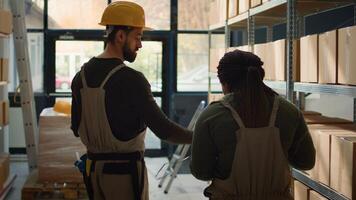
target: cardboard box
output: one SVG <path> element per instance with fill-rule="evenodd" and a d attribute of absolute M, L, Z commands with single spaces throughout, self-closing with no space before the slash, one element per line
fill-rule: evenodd
<path fill-rule="evenodd" d="M 220 48 L 216 49 L 210 49 L 210 56 L 209 71 L 211 72 L 215 72 L 215 73 L 217 72 L 217 68 L 220 60 L 224 55 L 225 53 L 225 49 L 223 48 Z"/>
<path fill-rule="evenodd" d="M 208 102 L 209 104 L 214 101 L 218 101 L 225 96 L 224 95 L 223 93 L 208 93 Z"/>
<path fill-rule="evenodd" d="M 319 35 L 319 45 L 318 47 L 319 51 L 318 56 L 319 54 L 319 83 L 324 83 L 336 84 L 337 82 L 337 30 L 327 32 Z"/>
<path fill-rule="evenodd" d="M 219 22 L 225 22 L 228 17 L 228 0 L 218 0 L 219 6 L 218 15 L 219 13 Z"/>
<path fill-rule="evenodd" d="M 318 35 L 309 35 L 311 36 L 306 36 L 301 38 L 300 41 L 300 70 L 301 76 L 300 78 L 301 82 L 310 82 L 317 83 L 318 81 Z"/>
<path fill-rule="evenodd" d="M 0 58 L 0 81 L 4 81 L 8 82 L 9 70 L 9 64 L 8 59 L 2 58 Z"/>
<path fill-rule="evenodd" d="M 308 115 L 321 115 L 321 113 L 313 111 L 302 111 L 303 116 Z"/>
<path fill-rule="evenodd" d="M 251 9 L 252 8 L 258 6 L 262 4 L 262 0 L 250 0 Z"/>
<path fill-rule="evenodd" d="M 264 62 L 263 67 L 265 71 L 265 75 L 264 80 L 273 80 L 272 77 L 272 67 L 271 61 L 274 60 L 269 57 L 269 53 L 266 49 L 270 48 L 271 45 L 268 43 L 264 43 L 262 44 L 255 44 L 254 47 L 254 54 L 258 56 L 262 60 L 263 64 Z"/>
<path fill-rule="evenodd" d="M 272 61 L 271 65 L 274 70 L 272 70 L 273 72 L 273 74 L 271 78 L 273 78 L 273 80 L 281 81 L 285 81 L 285 77 L 286 61 L 285 57 L 286 49 L 286 40 L 284 39 L 280 40 L 278 40 L 271 43 L 272 48 L 271 50 L 273 55 L 272 57 Z"/>
<path fill-rule="evenodd" d="M 319 130 L 317 131 L 318 137 L 317 135 L 318 139 L 316 150 L 317 154 L 316 162 L 317 168 L 317 180 L 326 185 L 330 185 L 330 180 L 331 158 L 331 153 L 332 149 L 331 144 L 332 136 L 355 136 L 356 138 L 356 127 L 352 127 L 355 129 L 351 130 L 336 129 L 334 130 L 331 129 L 327 130 Z"/>
<path fill-rule="evenodd" d="M 212 0 L 211 2 L 210 0 L 209 15 L 209 25 L 213 25 L 219 23 L 220 18 L 217 16 L 219 16 L 219 12 L 218 11 L 219 7 L 218 0 Z"/>
<path fill-rule="evenodd" d="M 4 184 L 9 176 L 10 171 L 9 166 L 9 154 L 5 153 L 0 153 L 0 192 L 3 187 Z"/>
<path fill-rule="evenodd" d="M 239 8 L 239 4 L 238 0 L 229 0 L 228 3 L 228 17 L 231 18 L 238 15 Z"/>
<path fill-rule="evenodd" d="M 346 137 L 332 136 L 331 153 L 331 180 L 330 180 L 332 188 L 338 191 L 350 199 L 356 199 L 356 137 Z"/>
<path fill-rule="evenodd" d="M 314 147 L 316 151 L 315 160 L 315 164 L 313 168 L 309 170 L 305 171 L 313 180 L 318 180 L 318 163 L 317 161 L 319 156 L 318 153 L 319 139 L 319 135 L 317 131 L 310 131 L 310 133 L 313 143 Z"/>
<path fill-rule="evenodd" d="M 309 196 L 309 200 L 326 200 L 328 199 L 324 197 L 320 194 L 312 190 L 310 190 Z"/>
<path fill-rule="evenodd" d="M 356 59 L 356 26 L 352 26 L 352 27 L 343 28 L 338 30 L 338 83 L 343 84 L 345 84 L 356 85 L 356 65 L 355 67 Z"/>
<path fill-rule="evenodd" d="M 245 12 L 247 12 L 250 7 L 250 0 L 239 0 L 239 8 L 238 6 L 239 10 L 239 14 L 241 14 Z"/>
<path fill-rule="evenodd" d="M 294 182 L 294 199 L 297 200 L 308 200 L 308 194 L 309 188 L 300 182 L 296 180 Z"/>
<path fill-rule="evenodd" d="M 77 183 L 82 183 L 82 175 L 73 163 L 77 160 L 76 153 L 77 151 L 79 155 L 85 154 L 86 150 L 85 146 L 82 144 L 80 139 L 75 137 L 70 127 L 70 117 L 66 116 L 61 116 L 55 113 L 52 108 L 47 108 L 42 111 L 39 120 L 39 134 L 38 157 L 38 182 Z"/>
<path fill-rule="evenodd" d="M 0 9 L 0 33 L 5 34 L 11 34 L 12 30 L 12 15 L 10 11 L 6 10 Z"/>
<path fill-rule="evenodd" d="M 312 124 L 349 124 L 353 123 L 351 121 L 339 118 L 327 117 L 328 116 L 314 115 L 304 115 L 305 122 L 309 125 Z"/>

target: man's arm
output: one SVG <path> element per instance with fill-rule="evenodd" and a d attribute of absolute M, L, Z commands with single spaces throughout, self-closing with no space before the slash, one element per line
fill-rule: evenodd
<path fill-rule="evenodd" d="M 134 85 L 132 85 L 131 91 L 135 91 L 134 92 L 133 96 L 135 96 L 136 104 L 139 108 L 139 109 L 143 111 L 142 115 L 146 124 L 160 139 L 168 141 L 174 143 L 181 143 L 190 144 L 192 140 L 192 132 L 185 128 L 170 120 L 161 110 L 156 103 L 151 92 L 150 85 L 144 75 L 140 73 L 136 80 Z"/>

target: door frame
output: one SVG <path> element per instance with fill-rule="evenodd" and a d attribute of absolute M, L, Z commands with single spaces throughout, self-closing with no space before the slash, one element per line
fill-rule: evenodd
<path fill-rule="evenodd" d="M 57 97 L 71 97 L 71 92 L 55 92 L 55 83 L 56 77 L 55 70 L 56 58 L 55 45 L 57 40 L 66 41 L 104 41 L 105 30 L 48 30 L 46 33 L 44 51 L 44 66 L 44 93 L 48 98 L 47 105 L 48 107 L 53 106 Z M 169 31 L 149 31 L 144 33 L 142 41 L 158 41 L 162 42 L 162 92 L 152 92 L 155 97 L 160 97 L 162 102 L 162 106 L 161 108 L 166 115 L 170 116 L 171 102 L 174 91 L 174 67 L 171 61 L 173 56 L 170 52 L 174 45 L 173 44 L 172 33 Z M 145 156 L 154 157 L 167 156 L 169 152 L 168 153 L 169 145 L 161 140 L 161 149 L 146 149 Z"/>

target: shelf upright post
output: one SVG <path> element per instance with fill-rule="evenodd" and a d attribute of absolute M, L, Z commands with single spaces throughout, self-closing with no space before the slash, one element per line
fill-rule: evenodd
<path fill-rule="evenodd" d="M 267 42 L 271 42 L 273 39 L 273 26 L 267 26 Z"/>
<path fill-rule="evenodd" d="M 32 82 L 30 65 L 28 47 L 27 34 L 27 30 L 25 24 L 25 2 L 22 0 L 11 0 L 11 5 L 13 16 L 13 20 L 14 28 L 13 33 L 17 65 L 17 69 L 20 81 L 20 89 L 21 105 L 22 109 L 25 132 L 26 150 L 28 158 L 28 162 L 30 171 L 37 168 L 37 154 L 38 132 L 36 113 L 35 106 L 34 95 L 32 86 Z"/>
<path fill-rule="evenodd" d="M 298 16 L 298 34 L 297 32 L 298 38 L 299 38 L 303 37 L 305 34 L 305 20 L 304 16 Z M 303 92 L 298 92 L 298 100 L 297 102 L 299 109 L 304 110 L 305 110 L 305 93 Z"/>
<path fill-rule="evenodd" d="M 248 36 L 248 40 L 249 50 L 252 52 L 254 52 L 255 34 L 255 20 L 254 16 L 251 16 L 250 13 L 250 9 L 248 12 L 248 16 L 247 20 L 248 20 L 247 32 Z"/>
<path fill-rule="evenodd" d="M 291 102 L 295 101 L 294 100 L 294 89 L 293 72 L 294 62 L 296 61 L 294 58 L 295 51 L 294 46 L 294 44 L 296 36 L 296 0 L 288 0 L 287 3 L 287 67 L 286 71 L 287 75 L 286 92 L 287 99 Z"/>
<path fill-rule="evenodd" d="M 224 32 L 225 30 L 225 51 L 226 53 L 231 44 L 231 30 L 229 26 L 228 25 L 228 20 L 226 20 L 225 23 Z"/>
<path fill-rule="evenodd" d="M 211 75 L 210 66 L 211 62 L 210 64 L 211 51 L 210 51 L 212 47 L 211 43 L 212 41 L 211 36 L 212 38 L 212 32 L 209 28 L 208 33 L 208 48 L 209 46 L 208 51 L 209 49 L 208 54 L 208 59 L 209 57 L 208 62 L 208 93 L 211 93 Z"/>

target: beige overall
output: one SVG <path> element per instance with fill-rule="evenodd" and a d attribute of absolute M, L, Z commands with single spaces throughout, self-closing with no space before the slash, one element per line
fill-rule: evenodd
<path fill-rule="evenodd" d="M 121 64 L 109 72 L 107 76 L 98 88 L 91 88 L 87 86 L 83 67 L 80 73 L 84 87 L 80 90 L 81 95 L 82 107 L 81 120 L 79 128 L 79 133 L 81 140 L 87 148 L 89 160 L 93 160 L 93 165 L 88 165 L 91 166 L 90 178 L 95 200 L 148 200 L 148 187 L 147 172 L 143 158 L 145 147 L 144 142 L 146 131 L 141 132 L 138 136 L 128 141 L 120 141 L 113 136 L 106 114 L 105 99 L 105 91 L 103 88 L 105 84 L 113 74 L 126 65 Z"/>
<path fill-rule="evenodd" d="M 268 127 L 256 128 L 246 128 L 243 123 L 240 117 L 233 107 L 226 102 L 222 102 L 224 106 L 230 110 L 234 119 L 240 128 L 236 133 L 237 143 L 230 176 L 224 180 L 215 178 L 210 186 L 206 188 L 205 193 L 212 200 L 285 200 L 293 199 L 290 194 L 290 187 L 291 177 L 289 167 L 281 145 L 279 129 L 274 126 L 278 109 L 278 97 L 275 97 L 274 103 Z"/>

